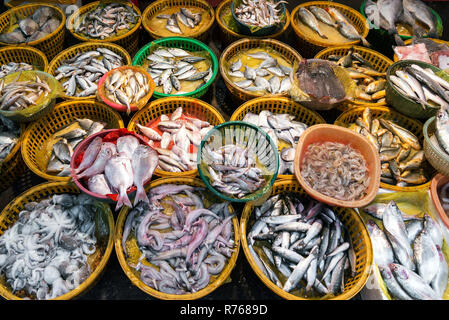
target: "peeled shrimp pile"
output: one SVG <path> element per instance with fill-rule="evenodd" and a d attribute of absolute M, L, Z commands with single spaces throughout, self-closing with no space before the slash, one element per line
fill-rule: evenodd
<path fill-rule="evenodd" d="M 361 154 L 349 146 L 344 144 L 332 142 L 325 142 L 323 143 L 313 143 L 308 146 L 301 169 L 301 174 L 305 181 L 315 190 L 330 197 L 346 201 L 357 200 L 364 196 L 366 190 L 369 184 L 369 178 L 365 160 Z"/>

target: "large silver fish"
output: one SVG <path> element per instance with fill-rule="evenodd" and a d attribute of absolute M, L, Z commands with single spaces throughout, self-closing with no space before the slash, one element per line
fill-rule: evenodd
<path fill-rule="evenodd" d="M 133 185 L 133 171 L 131 161 L 126 155 L 120 154 L 116 154 L 109 159 L 106 163 L 104 170 L 104 174 L 107 180 L 113 189 L 118 191 L 118 195 L 117 204 L 115 209 L 117 210 L 124 205 L 131 207 L 133 207 L 129 199 L 127 194 L 127 190 Z"/>
<path fill-rule="evenodd" d="M 149 203 L 148 197 L 144 188 L 144 182 L 151 178 L 158 164 L 158 153 L 153 149 L 147 146 L 143 145 L 139 145 L 134 151 L 131 162 L 133 171 L 134 184 L 137 188 L 134 203 L 135 206 L 140 201 L 144 201 Z"/>

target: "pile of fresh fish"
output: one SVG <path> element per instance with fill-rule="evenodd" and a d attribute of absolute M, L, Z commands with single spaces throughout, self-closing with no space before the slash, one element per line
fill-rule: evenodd
<path fill-rule="evenodd" d="M 449 112 L 447 108 L 441 108 L 436 112 L 435 127 L 435 133 L 430 138 L 431 142 L 436 146 L 444 153 L 449 156 L 449 116 L 448 112 Z"/>
<path fill-rule="evenodd" d="M 81 97 L 93 96 L 97 90 L 97 86 L 98 82 L 103 75 L 111 70 L 124 65 L 123 57 L 109 49 L 102 47 L 96 48 L 98 49 L 85 52 L 81 52 L 69 59 L 62 61 L 60 65 L 55 71 L 55 79 L 64 81 L 62 85 L 64 87 L 66 96 Z"/>
<path fill-rule="evenodd" d="M 244 65 L 241 60 L 243 56 L 229 66 L 228 74 L 235 85 L 246 91 L 268 93 L 275 94 L 286 93 L 291 87 L 291 83 L 290 76 L 292 72 L 292 68 L 286 66 L 279 63 L 277 59 L 265 51 L 259 51 L 255 52 L 242 54 L 254 59 L 261 60 L 257 67 L 252 68 L 247 65 Z"/>
<path fill-rule="evenodd" d="M 302 134 L 308 127 L 306 124 L 294 120 L 296 117 L 289 114 L 275 114 L 267 110 L 263 110 L 258 114 L 248 112 L 245 116 L 242 121 L 256 125 L 266 132 L 274 143 L 279 151 L 280 158 L 279 159 L 279 169 L 278 174 L 294 174 L 294 160 L 297 142 Z"/>
<path fill-rule="evenodd" d="M 202 86 L 210 80 L 213 74 L 210 64 L 205 57 L 196 55 L 192 52 L 189 52 L 180 48 L 170 48 L 160 47 L 147 56 L 147 59 L 150 63 L 147 69 L 156 85 L 156 87 L 161 87 L 164 94 L 181 94 L 196 90 Z M 201 82 L 193 90 L 187 91 L 182 90 L 184 81 L 188 82 L 199 81 Z M 198 65 L 194 66 L 201 62 L 206 63 L 207 67 L 203 70 L 198 69 Z"/>
<path fill-rule="evenodd" d="M 74 32 L 90 38 L 103 40 L 117 35 L 121 32 L 132 29 L 138 21 L 139 17 L 138 13 L 129 5 L 118 3 L 102 4 L 101 3 L 94 9 L 82 15 L 78 16 L 74 23 Z"/>
<path fill-rule="evenodd" d="M 91 198 L 84 194 L 77 195 L 61 194 L 36 202 L 30 202 L 24 205 L 24 209 L 18 213 L 18 220 L 0 236 L 0 272 L 10 286 L 13 294 L 33 299 L 53 299 L 65 294 L 81 285 L 90 275 L 92 271 L 88 258 L 97 251 L 97 245 L 95 216 L 100 213 L 95 201 Z"/>
<path fill-rule="evenodd" d="M 352 41 L 356 40 L 360 40 L 364 46 L 370 46 L 369 42 L 362 36 L 347 17 L 337 9 L 333 7 L 322 8 L 317 6 L 311 6 L 307 7 L 300 7 L 298 11 L 298 19 L 314 31 L 321 37 L 325 39 L 329 39 L 320 27 L 320 23 L 323 23 L 336 29 L 344 37 Z"/>
<path fill-rule="evenodd" d="M 272 196 L 262 205 L 255 208 L 255 219 L 253 223 L 248 225 L 247 241 L 249 250 L 258 267 L 272 282 L 285 291 L 303 297 L 320 297 L 337 295 L 343 292 L 346 280 L 356 275 L 356 258 L 349 232 L 332 209 L 322 203 L 311 200 L 305 201 L 296 194 L 290 193 L 284 193 Z"/>
<path fill-rule="evenodd" d="M 353 48 L 351 48 L 346 55 L 341 56 L 337 55 L 330 55 L 327 59 L 334 62 L 338 65 L 345 68 L 348 72 L 350 77 L 355 81 L 359 89 L 356 93 L 355 99 L 360 102 L 377 103 L 385 102 L 386 73 L 375 70 L 370 62 L 363 58 L 359 53 L 355 52 Z"/>
<path fill-rule="evenodd" d="M 407 215 L 400 210 L 393 200 L 387 204 L 377 203 L 363 209 L 378 220 L 368 220 L 367 225 L 373 247 L 373 256 L 388 290 L 392 297 L 401 300 L 441 300 L 448 283 L 448 266 L 442 251 L 444 239 L 440 228 L 436 221 L 426 213 L 423 218 Z"/>
<path fill-rule="evenodd" d="M 136 125 L 144 135 L 150 139 L 149 144 L 159 155 L 159 160 L 158 169 L 163 171 L 174 172 L 182 172 L 196 169 L 197 157 L 197 151 L 202 139 L 213 127 L 210 123 L 188 115 L 183 113 L 182 107 L 178 107 L 171 115 L 162 115 L 155 121 L 150 126 L 146 126 L 136 123 Z"/>
<path fill-rule="evenodd" d="M 134 205 L 141 201 L 149 202 L 144 187 L 144 183 L 148 181 L 152 176 L 154 171 L 158 164 L 158 154 L 150 147 L 141 143 L 134 135 L 123 135 L 118 138 L 115 143 L 111 142 L 104 142 L 100 136 L 93 139 L 86 149 L 80 163 L 73 173 L 77 179 L 87 179 L 87 188 L 92 192 L 101 195 L 118 194 L 115 211 L 124 205 L 132 207 L 127 192 L 133 185 L 136 189 L 136 195 L 134 201 Z"/>
<path fill-rule="evenodd" d="M 449 82 L 448 82 L 440 77 L 432 70 L 428 68 L 425 69 L 415 64 L 410 64 L 403 69 L 396 70 L 395 74 L 391 74 L 389 78 L 393 86 L 398 92 L 414 101 L 422 106 L 423 109 L 429 108 L 436 108 L 440 107 L 449 108 Z"/>
<path fill-rule="evenodd" d="M 413 37 L 411 45 L 405 45 L 395 46 L 393 49 L 399 60 L 417 60 L 432 64 L 437 67 L 441 69 L 449 69 L 449 45 L 445 43 L 440 43 L 428 38 L 417 38 Z"/>
<path fill-rule="evenodd" d="M 6 85 L 4 79 L 0 79 L 0 109 L 10 111 L 20 111 L 32 106 L 36 105 L 36 101 L 44 99 L 51 91 L 49 85 L 36 74 L 34 80 L 30 80 L 18 81 L 21 75 L 21 71 L 19 71 L 15 79 L 7 84 Z"/>
<path fill-rule="evenodd" d="M 86 138 L 93 134 L 97 133 L 103 129 L 107 125 L 104 123 L 91 120 L 87 118 L 82 119 L 77 119 L 66 127 L 62 128 L 53 134 L 52 138 L 53 142 L 51 155 L 46 168 L 47 172 L 54 174 L 58 173 L 57 176 L 66 177 L 70 175 L 70 164 L 72 156 L 77 145 Z"/>
<path fill-rule="evenodd" d="M 308 185 L 315 190 L 330 197 L 342 200 L 348 201 L 361 199 L 366 194 L 366 190 L 370 183 L 370 179 L 365 159 L 359 151 L 346 144 L 326 141 L 326 142 L 311 143 L 307 147 L 301 167 L 301 175 Z"/>
<path fill-rule="evenodd" d="M 235 7 L 234 12 L 238 20 L 247 25 L 261 28 L 278 24 L 282 23 L 281 17 L 282 9 L 277 6 L 282 5 L 289 3 L 286 1 L 262 0 L 242 0 L 239 6 Z"/>
<path fill-rule="evenodd" d="M 230 196 L 234 196 L 238 198 L 242 198 L 247 195 L 255 192 L 265 186 L 267 182 L 264 176 L 264 172 L 257 163 L 258 159 L 256 152 L 248 147 L 245 147 L 233 144 L 228 144 L 214 150 L 208 145 L 204 146 L 203 161 L 207 167 L 211 186 L 215 188 L 224 194 Z"/>
<path fill-rule="evenodd" d="M 200 12 L 195 13 L 191 12 L 188 8 L 180 8 L 180 11 L 170 14 L 160 14 L 155 17 L 161 19 L 166 19 L 167 21 L 165 28 L 173 33 L 180 34 L 184 34 L 181 29 L 179 25 L 178 21 L 182 23 L 186 27 L 192 29 L 196 27 L 201 23 L 202 19 L 202 13 Z"/>
<path fill-rule="evenodd" d="M 123 70 L 114 70 L 106 79 L 104 85 L 106 98 L 116 103 L 125 105 L 127 108 L 128 115 L 131 111 L 130 105 L 137 103 L 141 99 L 148 94 L 150 87 L 147 77 L 143 73 L 129 69 L 125 69 Z"/>
<path fill-rule="evenodd" d="M 365 7 L 365 13 L 369 21 L 377 27 L 386 30 L 391 34 L 398 34 L 398 25 L 403 24 L 412 30 L 412 34 L 420 38 L 426 35 L 432 38 L 439 38 L 436 25 L 436 19 L 428 6 L 420 0 L 376 0 L 378 1 L 367 0 Z"/>
<path fill-rule="evenodd" d="M 60 25 L 62 21 L 58 18 L 58 14 L 51 8 L 47 6 L 41 6 L 30 16 L 22 19 L 16 18 L 16 22 L 9 28 L 5 28 L 12 31 L 0 34 L 0 41 L 12 44 L 27 43 L 38 40 L 54 32 Z"/>
<path fill-rule="evenodd" d="M 10 62 L 6 64 L 5 64 L 0 67 L 0 78 L 3 78 L 8 75 L 12 73 L 18 72 L 20 71 L 33 70 L 33 66 L 29 64 L 21 62 L 18 63 L 14 62 Z"/>
<path fill-rule="evenodd" d="M 425 158 L 424 152 L 418 138 L 413 133 L 402 127 L 392 121 L 381 118 L 373 118 L 369 108 L 365 108 L 362 117 L 358 117 L 354 123 L 350 124 L 348 128 L 353 130 L 365 136 L 378 150 L 381 163 L 381 182 L 393 185 L 402 186 L 407 186 L 421 184 L 425 183 L 428 179 L 424 170 Z"/>
<path fill-rule="evenodd" d="M 158 291 L 169 294 L 186 294 L 196 292 L 206 287 L 213 277 L 219 276 L 235 250 L 234 231 L 232 220 L 236 215 L 229 213 L 229 202 L 217 202 L 207 206 L 201 188 L 185 185 L 166 184 L 151 189 L 148 195 L 150 205 L 142 202 L 129 212 L 124 225 L 122 245 L 126 257 L 133 251 L 128 244 L 128 240 L 135 237 L 141 256 L 137 264 L 132 266 L 140 273 L 140 278 L 145 284 Z"/>
<path fill-rule="evenodd" d="M 0 162 L 4 160 L 10 153 L 18 141 L 20 136 L 21 132 L 20 126 L 15 122 L 0 115 Z"/>

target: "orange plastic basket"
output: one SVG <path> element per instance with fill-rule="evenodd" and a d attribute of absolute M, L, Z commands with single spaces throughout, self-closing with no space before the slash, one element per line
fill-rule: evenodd
<path fill-rule="evenodd" d="M 66 17 L 63 11 L 58 6 L 44 2 L 27 4 L 11 8 L 0 16 L 0 33 L 3 33 L 10 25 L 11 17 L 15 15 L 24 16 L 31 16 L 36 10 L 42 6 L 47 6 L 52 8 L 56 13 L 58 18 L 61 22 L 58 28 L 50 34 L 37 40 L 29 42 L 26 45 L 34 47 L 43 52 L 49 61 L 58 53 L 63 50 L 65 37 L 65 31 Z M 0 45 L 5 46 L 12 45 L 0 41 Z"/>
<path fill-rule="evenodd" d="M 301 48 L 301 52 L 305 57 L 310 58 L 314 56 L 320 51 L 328 47 L 342 45 L 342 43 L 326 43 L 307 36 L 300 28 L 298 22 L 298 11 L 300 7 L 308 7 L 312 5 L 323 8 L 330 7 L 336 8 L 343 14 L 344 14 L 357 30 L 361 36 L 366 38 L 369 32 L 369 25 L 367 21 L 360 12 L 348 6 L 336 2 L 328 1 L 312 1 L 308 2 L 302 3 L 292 11 L 291 24 L 296 35 L 296 39 L 298 43 L 298 47 Z M 355 45 L 360 43 L 360 40 L 356 40 L 345 42 L 344 45 Z"/>
<path fill-rule="evenodd" d="M 124 125 L 120 115 L 114 110 L 105 104 L 92 100 L 81 100 L 79 101 L 68 101 L 57 104 L 52 112 L 39 120 L 29 125 L 24 135 L 21 150 L 23 159 L 30 170 L 39 176 L 47 180 L 65 182 L 70 181 L 71 177 L 59 177 L 56 175 L 47 174 L 46 169 L 46 164 L 42 160 L 50 157 L 43 148 L 49 141 L 54 133 L 75 121 L 77 119 L 88 118 L 94 121 L 101 121 L 107 124 L 105 129 L 116 128 L 123 128 Z"/>
<path fill-rule="evenodd" d="M 122 57 L 124 65 L 131 65 L 131 57 L 127 51 L 119 45 L 111 43 L 103 42 L 85 42 L 70 47 L 61 52 L 51 60 L 48 69 L 48 73 L 54 76 L 56 71 L 61 65 L 64 60 L 72 58 L 78 54 L 94 50 L 101 47 L 106 48 L 114 52 Z M 95 94 L 90 96 L 84 97 L 79 97 L 69 96 L 63 93 L 61 98 L 68 100 L 86 100 L 95 99 L 96 95 Z"/>
<path fill-rule="evenodd" d="M 43 52 L 33 47 L 29 46 L 8 46 L 0 48 L 0 65 L 3 65 L 12 62 L 18 63 L 23 62 L 32 65 L 34 69 L 46 72 L 48 67 L 48 60 Z"/>
<path fill-rule="evenodd" d="M 373 256 L 371 240 L 368 232 L 364 223 L 356 211 L 350 208 L 332 207 L 334 211 L 347 230 L 354 248 L 356 259 L 355 263 L 356 273 L 354 277 L 347 278 L 344 285 L 344 293 L 335 296 L 322 298 L 327 300 L 348 300 L 352 298 L 361 291 L 367 282 L 373 260 Z M 240 235 L 242 243 L 242 247 L 247 260 L 254 272 L 259 278 L 269 289 L 282 298 L 289 300 L 312 300 L 289 293 L 283 290 L 270 280 L 258 267 L 248 248 L 247 235 L 247 230 L 251 227 L 254 222 L 254 207 L 251 203 L 247 203 L 244 207 L 240 221 Z M 285 180 L 279 180 L 274 183 L 271 195 L 282 194 L 287 192 L 296 194 L 301 198 L 307 197 L 306 193 L 295 179 L 287 179 Z"/>
<path fill-rule="evenodd" d="M 164 114 L 168 115 L 175 111 L 178 107 L 182 107 L 183 113 L 208 122 L 213 126 L 226 122 L 218 110 L 209 104 L 201 100 L 195 98 L 181 97 L 168 97 L 166 98 L 159 98 L 137 112 L 134 115 L 130 120 L 127 129 L 130 131 L 134 131 L 140 135 L 145 137 L 136 125 L 136 123 L 146 126 L 151 122 L 157 119 Z M 196 168 L 193 170 L 182 172 L 170 172 L 156 169 L 154 173 L 156 176 L 163 177 L 190 177 L 198 175 L 198 171 Z"/>
<path fill-rule="evenodd" d="M 158 299 L 165 300 L 192 300 L 199 299 L 211 293 L 227 280 L 236 263 L 240 248 L 240 239 L 238 219 L 237 217 L 232 218 L 233 226 L 235 247 L 234 247 L 232 255 L 227 262 L 221 273 L 217 276 L 213 276 L 206 287 L 194 293 L 178 295 L 174 294 L 167 294 L 156 290 L 150 287 L 140 280 L 139 272 L 130 267 L 129 263 L 137 263 L 141 255 L 140 250 L 134 245 L 135 241 L 129 239 L 130 246 L 128 249 L 130 253 L 130 258 L 126 259 L 124 255 L 122 244 L 123 232 L 124 226 L 127 216 L 130 212 L 129 207 L 122 207 L 116 222 L 115 234 L 114 237 L 115 251 L 120 264 L 127 277 L 130 279 L 133 284 L 144 292 Z M 157 179 L 152 182 L 145 188 L 147 192 L 155 187 L 166 184 L 184 184 L 199 187 L 205 187 L 204 183 L 199 179 L 191 178 L 177 178 L 173 177 L 171 178 L 163 178 Z M 230 204 L 228 209 L 232 215 L 235 212 Z"/>
<path fill-rule="evenodd" d="M 134 5 L 131 1 L 127 1 L 115 0 L 115 2 L 123 3 L 133 8 L 134 11 L 138 14 L 139 18 L 135 26 L 127 32 L 119 36 L 115 36 L 104 39 L 103 40 L 86 37 L 75 32 L 74 31 L 74 27 L 76 19 L 85 13 L 95 9 L 96 7 L 104 1 L 97 1 L 89 3 L 83 6 L 73 13 L 68 19 L 68 24 L 67 28 L 72 35 L 77 39 L 84 42 L 103 42 L 114 43 L 126 49 L 132 57 L 138 50 L 139 36 L 139 32 L 142 21 L 141 13 L 138 7 Z"/>
<path fill-rule="evenodd" d="M 142 24 L 147 33 L 154 39 L 176 36 L 184 36 L 177 34 L 162 35 L 159 30 L 152 28 L 149 23 L 154 16 L 160 13 L 161 10 L 179 7 L 201 9 L 208 15 L 208 19 L 200 29 L 194 32 L 188 34 L 188 38 L 193 38 L 205 42 L 208 40 L 209 32 L 214 24 L 215 16 L 214 8 L 205 0 L 157 0 L 147 6 L 142 15 Z"/>
<path fill-rule="evenodd" d="M 69 300 L 81 295 L 90 289 L 102 275 L 113 249 L 113 244 L 114 220 L 111 209 L 108 205 L 98 203 L 102 210 L 101 210 L 96 223 L 96 229 L 95 234 L 97 238 L 97 252 L 93 254 L 98 256 L 89 263 L 93 271 L 89 277 L 76 288 L 69 292 L 54 299 L 57 300 Z M 19 213 L 23 210 L 25 205 L 30 202 L 43 200 L 55 194 L 79 194 L 80 190 L 72 184 L 67 182 L 46 182 L 33 187 L 20 195 L 10 202 L 3 210 L 0 215 L 0 234 L 2 234 L 17 221 Z M 11 300 L 21 300 L 26 298 L 24 296 L 20 296 L 12 292 L 11 287 L 6 283 L 4 275 L 0 279 L 0 295 L 6 299 Z"/>

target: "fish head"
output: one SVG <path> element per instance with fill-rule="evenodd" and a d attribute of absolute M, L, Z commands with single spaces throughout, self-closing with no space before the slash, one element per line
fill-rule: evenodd
<path fill-rule="evenodd" d="M 437 111 L 436 115 L 437 121 L 443 125 L 449 125 L 449 115 L 447 109 L 443 108 L 441 108 Z"/>
<path fill-rule="evenodd" d="M 389 264 L 389 268 L 393 273 L 396 277 L 400 277 L 402 279 L 407 280 L 409 277 L 409 275 L 406 269 L 400 265 L 399 264 L 391 263 Z"/>

